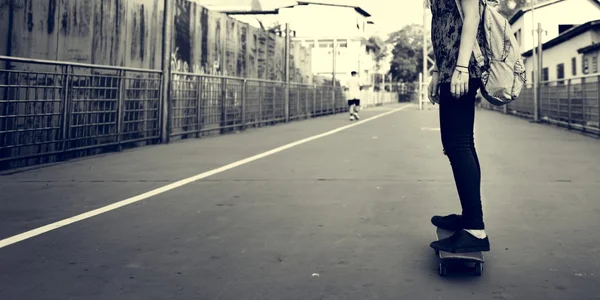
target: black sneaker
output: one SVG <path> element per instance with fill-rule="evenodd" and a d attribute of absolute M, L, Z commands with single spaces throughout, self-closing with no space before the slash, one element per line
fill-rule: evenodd
<path fill-rule="evenodd" d="M 456 232 L 451 236 L 445 239 L 433 242 L 429 245 L 434 249 L 447 252 L 456 253 L 476 252 L 483 251 L 490 251 L 490 245 L 488 237 L 481 239 L 476 237 L 464 230 L 461 230 Z"/>
<path fill-rule="evenodd" d="M 436 216 L 432 217 L 431 221 L 433 225 L 439 228 L 452 231 L 456 231 L 461 230 L 463 229 L 462 222 L 462 215 L 452 214 L 451 215 L 445 216 Z"/>

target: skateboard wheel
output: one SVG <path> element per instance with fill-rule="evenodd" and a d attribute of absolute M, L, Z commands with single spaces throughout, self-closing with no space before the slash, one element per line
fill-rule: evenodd
<path fill-rule="evenodd" d="M 446 264 L 442 263 L 440 263 L 439 266 L 439 275 L 443 277 L 447 275 L 447 268 Z"/>
<path fill-rule="evenodd" d="M 475 266 L 475 275 L 477 276 L 481 276 L 483 272 L 483 267 L 482 263 L 476 263 Z"/>

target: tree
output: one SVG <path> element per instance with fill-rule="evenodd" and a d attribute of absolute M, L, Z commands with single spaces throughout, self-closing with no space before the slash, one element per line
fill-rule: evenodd
<path fill-rule="evenodd" d="M 387 42 L 394 46 L 392 52 L 393 57 L 390 68 L 390 73 L 394 81 L 415 82 L 418 78 L 419 74 L 422 70 L 423 66 L 423 52 L 422 48 L 423 32 L 423 26 L 416 24 L 412 24 L 404 27 L 400 30 L 391 34 Z"/>
<path fill-rule="evenodd" d="M 381 66 L 381 62 L 386 58 L 387 54 L 387 46 L 381 38 L 377 36 L 372 36 L 367 40 L 366 45 L 367 49 L 371 52 L 375 60 L 377 70 L 379 70 Z"/>

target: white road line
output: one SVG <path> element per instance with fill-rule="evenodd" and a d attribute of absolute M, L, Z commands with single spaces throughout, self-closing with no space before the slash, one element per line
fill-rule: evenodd
<path fill-rule="evenodd" d="M 302 144 L 319 139 L 382 117 L 402 110 L 413 105 L 409 104 L 393 110 L 344 126 L 310 137 L 294 142 L 279 147 L 232 163 L 188 178 L 183 179 L 178 181 L 127 199 L 78 215 L 25 232 L 2 240 L 0 240 L 0 249 L 11 245 L 68 225 L 132 204 L 177 188 L 182 186 L 211 176 L 277 153 Z"/>

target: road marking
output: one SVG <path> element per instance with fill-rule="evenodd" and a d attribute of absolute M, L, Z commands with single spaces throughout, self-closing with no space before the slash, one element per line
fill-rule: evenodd
<path fill-rule="evenodd" d="M 155 189 L 94 210 L 65 219 L 1 240 L 0 241 L 0 249 L 8 246 L 31 238 L 57 229 L 116 209 L 132 204 L 194 182 L 263 158 L 302 144 L 322 138 L 351 128 L 400 111 L 413 105 L 409 104 L 393 110 L 344 126 L 329 131 L 278 147 L 274 149 L 252 156 L 206 172 L 174 182 L 170 184 Z"/>

